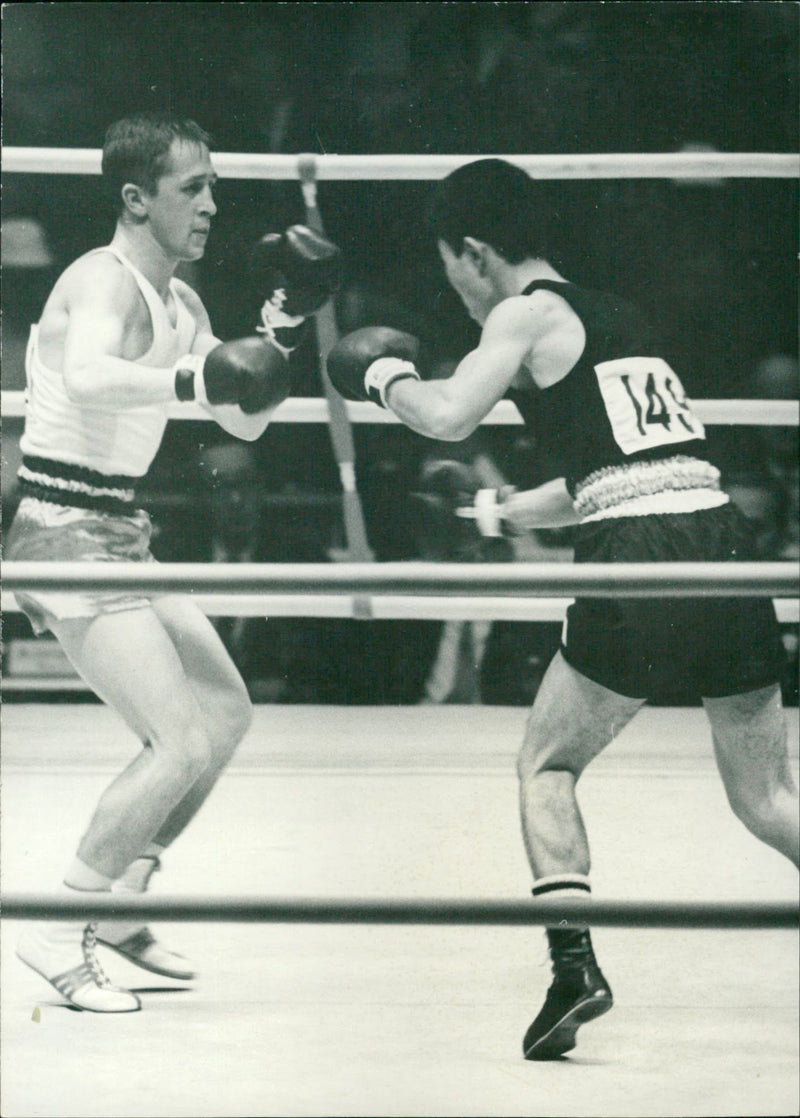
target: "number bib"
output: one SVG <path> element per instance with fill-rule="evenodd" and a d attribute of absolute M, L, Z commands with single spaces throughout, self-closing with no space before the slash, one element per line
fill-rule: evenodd
<path fill-rule="evenodd" d="M 615 440 L 626 455 L 665 444 L 706 438 L 704 427 L 692 410 L 678 377 L 666 361 L 655 357 L 629 357 L 600 363 L 594 367 Z"/>

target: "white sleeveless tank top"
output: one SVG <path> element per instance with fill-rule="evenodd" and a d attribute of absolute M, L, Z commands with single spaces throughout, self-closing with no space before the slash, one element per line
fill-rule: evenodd
<path fill-rule="evenodd" d="M 125 409 L 77 404 L 69 399 L 61 372 L 55 372 L 43 364 L 38 354 L 38 325 L 32 325 L 26 357 L 27 390 L 25 428 L 20 445 L 24 457 L 19 479 L 38 485 L 45 479 L 25 475 L 42 474 L 42 460 L 77 467 L 81 473 L 109 476 L 118 480 L 140 478 L 146 473 L 161 443 L 167 420 L 166 405 L 161 404 Z M 174 279 L 169 282 L 177 311 L 176 326 L 171 325 L 165 304 L 147 278 L 114 246 L 105 246 L 90 253 L 108 252 L 115 256 L 135 279 L 150 312 L 153 336 L 151 347 L 136 363 L 153 367 L 169 367 L 190 351 L 196 334 L 196 322 L 178 295 Z M 59 472 L 44 468 L 45 475 Z"/>

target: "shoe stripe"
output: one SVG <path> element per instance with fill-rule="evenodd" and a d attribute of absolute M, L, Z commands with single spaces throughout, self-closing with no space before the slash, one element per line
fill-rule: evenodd
<path fill-rule="evenodd" d="M 134 933 L 130 936 L 116 944 L 111 944 L 124 954 L 137 955 L 142 954 L 157 941 L 148 927 L 144 927 L 139 931 Z"/>
<path fill-rule="evenodd" d="M 78 966 L 49 979 L 50 983 L 66 998 L 71 999 L 73 994 L 82 987 L 88 985 L 95 985 L 94 976 L 90 967 L 86 962 Z"/>

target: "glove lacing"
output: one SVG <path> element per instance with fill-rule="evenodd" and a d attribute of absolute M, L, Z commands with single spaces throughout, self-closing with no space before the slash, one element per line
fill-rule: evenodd
<path fill-rule="evenodd" d="M 265 301 L 260 311 L 261 323 L 255 327 L 256 332 L 281 352 L 288 359 L 295 346 L 288 346 L 284 343 L 294 338 L 291 332 L 304 323 L 305 317 L 301 315 L 292 316 L 283 311 L 283 306 L 287 299 L 285 288 L 277 288 L 273 293 L 271 297 Z M 279 330 L 283 332 L 283 341 L 278 339 L 277 334 Z"/>

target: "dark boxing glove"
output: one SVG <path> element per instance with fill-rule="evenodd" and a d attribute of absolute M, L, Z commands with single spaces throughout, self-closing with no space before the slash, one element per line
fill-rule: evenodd
<path fill-rule="evenodd" d="M 275 347 L 267 344 L 259 337 L 249 337 L 218 345 L 205 356 L 189 355 L 179 360 L 174 366 L 176 398 L 183 401 L 196 400 L 214 405 L 225 404 L 237 404 L 245 414 L 253 414 L 277 407 L 289 394 L 291 384 L 288 363 Z"/>
<path fill-rule="evenodd" d="M 325 237 L 303 225 L 293 225 L 284 232 L 267 234 L 258 243 L 251 255 L 251 268 L 270 292 L 261 310 L 261 325 L 256 329 L 287 356 L 296 346 L 306 317 L 319 310 L 341 285 L 343 274 L 341 250 Z"/>
<path fill-rule="evenodd" d="M 511 487 L 501 491 L 482 488 L 474 470 L 462 462 L 447 460 L 437 460 L 426 465 L 422 470 L 418 487 L 411 495 L 417 529 L 419 549 L 424 559 L 470 562 L 501 561 L 511 558 L 510 546 L 505 538 L 508 533 L 503 530 L 502 505 L 503 496 L 512 491 Z"/>
<path fill-rule="evenodd" d="M 366 327 L 348 334 L 337 342 L 328 355 L 327 369 L 332 384 L 345 399 L 353 401 L 371 401 L 383 407 L 387 407 L 386 394 L 390 385 L 401 379 L 421 379 L 415 365 L 419 350 L 419 342 L 415 337 L 389 327 Z"/>

